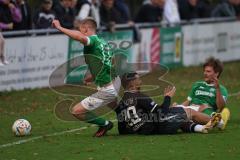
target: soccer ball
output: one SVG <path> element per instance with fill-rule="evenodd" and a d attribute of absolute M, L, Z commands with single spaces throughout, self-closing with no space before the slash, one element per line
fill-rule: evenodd
<path fill-rule="evenodd" d="M 23 119 L 19 119 L 15 121 L 12 127 L 12 129 L 13 133 L 17 136 L 22 136 L 29 135 L 31 130 L 31 125 L 27 120 Z"/>

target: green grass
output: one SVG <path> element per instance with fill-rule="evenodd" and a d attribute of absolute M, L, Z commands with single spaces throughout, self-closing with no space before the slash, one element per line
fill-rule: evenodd
<path fill-rule="evenodd" d="M 240 95 L 229 97 L 227 106 L 231 109 L 231 118 L 226 130 L 222 132 L 216 131 L 206 135 L 200 134 L 188 134 L 149 136 L 118 136 L 116 126 L 106 137 L 100 138 L 93 138 L 92 135 L 97 128 L 93 127 L 83 130 L 52 137 L 44 136 L 52 133 L 64 131 L 70 129 L 78 128 L 89 125 L 81 122 L 67 122 L 57 119 L 54 113 L 54 107 L 56 103 L 67 97 L 59 95 L 48 89 L 38 89 L 34 90 L 16 91 L 5 93 L 0 93 L 0 145 L 31 138 L 38 136 L 43 136 L 42 138 L 25 143 L 4 148 L 0 148 L 0 160 L 26 160 L 30 159 L 39 160 L 89 160 L 108 159 L 115 160 L 154 159 L 192 159 L 196 160 L 217 159 L 221 160 L 226 159 L 230 160 L 233 159 L 237 160 L 240 159 L 240 149 L 239 145 L 240 139 Z M 202 67 L 192 67 L 190 68 L 181 68 L 173 69 L 163 78 L 166 80 L 175 84 L 177 91 L 173 101 L 182 102 L 186 97 L 187 93 L 190 89 L 193 82 L 202 78 Z M 228 88 L 229 93 L 235 93 L 240 91 L 240 62 L 225 63 L 225 69 L 221 79 L 222 83 Z M 11 127 L 14 121 L 19 118 L 25 118 L 31 122 L 33 128 L 31 136 L 23 137 L 14 137 L 11 131 Z M 115 118 L 113 113 L 107 116 L 110 120 Z M 160 99 L 155 99 L 160 103 Z"/>

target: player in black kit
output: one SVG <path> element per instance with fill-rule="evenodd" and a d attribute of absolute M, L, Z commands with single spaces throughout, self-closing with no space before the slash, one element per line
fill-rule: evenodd
<path fill-rule="evenodd" d="M 121 81 L 124 88 L 124 94 L 116 110 L 118 122 L 118 126 L 119 134 L 143 134 L 147 135 L 152 134 L 175 134 L 180 129 L 184 132 L 193 132 L 208 133 L 208 130 L 211 129 L 217 125 L 221 118 L 221 114 L 216 114 L 209 118 L 205 115 L 201 113 L 195 111 L 191 109 L 184 109 L 180 107 L 170 107 L 171 99 L 176 91 L 175 87 L 166 87 L 164 94 L 164 100 L 161 106 L 156 103 L 149 97 L 145 95 L 140 92 L 141 82 L 140 76 L 135 72 L 123 74 Z"/>

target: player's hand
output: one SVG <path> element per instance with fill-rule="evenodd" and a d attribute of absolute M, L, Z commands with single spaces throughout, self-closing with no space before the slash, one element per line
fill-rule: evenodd
<path fill-rule="evenodd" d="M 168 96 L 173 97 L 175 93 L 176 89 L 175 87 L 167 86 L 169 87 L 165 88 L 164 92 L 164 96 Z"/>
<path fill-rule="evenodd" d="M 52 22 L 52 26 L 57 29 L 59 29 L 61 26 L 60 22 L 58 21 L 60 20 L 53 20 Z"/>
<path fill-rule="evenodd" d="M 171 105 L 174 107 L 178 105 L 178 104 L 179 103 L 175 102 Z"/>
<path fill-rule="evenodd" d="M 217 77 L 213 77 L 213 83 L 216 89 L 220 88 L 219 87 L 219 81 Z"/>

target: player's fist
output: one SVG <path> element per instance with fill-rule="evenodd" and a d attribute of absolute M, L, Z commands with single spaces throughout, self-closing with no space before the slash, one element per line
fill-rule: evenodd
<path fill-rule="evenodd" d="M 175 93 L 176 89 L 175 87 L 167 86 L 169 87 L 165 88 L 164 92 L 164 96 L 168 96 L 173 97 Z"/>
<path fill-rule="evenodd" d="M 52 26 L 57 29 L 59 29 L 61 26 L 60 22 L 58 21 L 60 20 L 53 20 L 52 22 Z"/>
<path fill-rule="evenodd" d="M 217 77 L 213 77 L 212 79 L 214 80 L 212 80 L 214 85 L 216 89 L 219 89 L 220 88 L 219 81 Z"/>
<path fill-rule="evenodd" d="M 179 103 L 175 102 L 171 105 L 174 107 L 178 105 L 178 104 Z"/>

